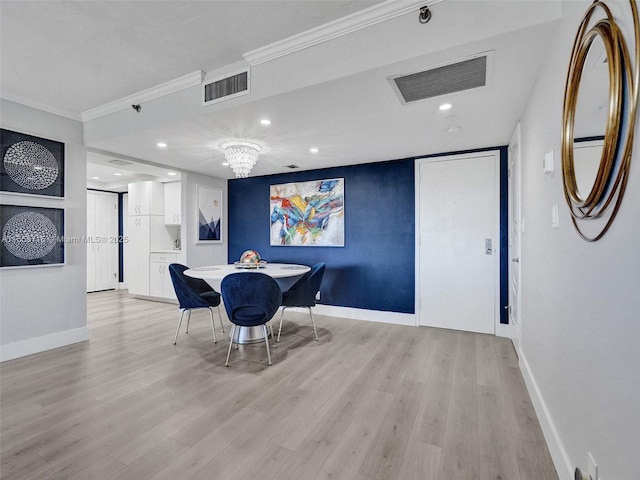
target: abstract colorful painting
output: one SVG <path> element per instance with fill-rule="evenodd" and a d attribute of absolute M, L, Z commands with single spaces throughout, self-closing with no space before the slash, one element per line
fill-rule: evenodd
<path fill-rule="evenodd" d="M 344 246 L 344 178 L 275 185 L 270 185 L 270 245 L 301 246 Z"/>
<path fill-rule="evenodd" d="M 222 242 L 221 222 L 222 216 L 222 190 L 218 188 L 201 185 L 196 185 L 196 200 L 198 219 L 197 243 Z"/>

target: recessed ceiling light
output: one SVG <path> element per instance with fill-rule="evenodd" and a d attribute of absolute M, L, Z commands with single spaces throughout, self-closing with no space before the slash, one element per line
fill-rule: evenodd
<path fill-rule="evenodd" d="M 167 144 L 163 142 L 159 142 L 158 141 L 157 146 L 161 148 L 166 148 L 167 146 Z"/>
<path fill-rule="evenodd" d="M 166 173 L 168 174 L 167 175 L 171 176 L 175 176 L 178 174 L 175 172 L 170 171 Z"/>
<path fill-rule="evenodd" d="M 451 104 L 447 103 L 440 105 L 439 109 L 444 111 L 445 110 L 449 110 L 452 106 Z"/>
<path fill-rule="evenodd" d="M 117 172 L 113 174 L 116 176 L 122 176 L 122 173 Z"/>
<path fill-rule="evenodd" d="M 225 166 L 229 166 L 229 163 L 227 162 L 223 162 L 222 165 Z"/>
<path fill-rule="evenodd" d="M 97 176 L 93 176 L 92 179 L 97 180 L 98 180 L 101 178 Z"/>
<path fill-rule="evenodd" d="M 271 124 L 271 121 L 268 119 L 261 119 L 260 122 L 261 124 L 266 126 Z"/>
<path fill-rule="evenodd" d="M 309 151 L 312 153 L 318 153 L 319 151 L 320 150 L 316 147 L 311 147 Z"/>

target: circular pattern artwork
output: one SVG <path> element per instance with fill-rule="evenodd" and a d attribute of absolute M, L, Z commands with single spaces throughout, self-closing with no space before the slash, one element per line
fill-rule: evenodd
<path fill-rule="evenodd" d="M 58 232 L 53 222 L 44 215 L 36 212 L 29 211 L 21 213 L 15 215 L 8 220 L 2 231 L 2 240 L 5 246 L 10 253 L 19 258 L 25 260 L 32 260 L 42 258 L 51 252 L 58 242 Z"/>
<path fill-rule="evenodd" d="M 31 190 L 42 190 L 48 187 L 54 183 L 58 177 L 59 173 L 58 164 L 53 154 L 45 147 L 39 144 L 29 141 L 20 141 L 10 146 L 7 150 L 4 156 L 4 168 L 13 181 L 24 188 Z"/>

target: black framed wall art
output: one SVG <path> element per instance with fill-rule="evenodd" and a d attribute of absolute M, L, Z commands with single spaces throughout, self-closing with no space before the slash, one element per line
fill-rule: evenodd
<path fill-rule="evenodd" d="M 64 264 L 64 209 L 11 205 L 0 205 L 0 229 L 1 233 L 0 256 L 0 267 L 22 267 L 60 265 Z"/>
<path fill-rule="evenodd" d="M 21 194 L 45 196 L 53 198 L 64 198 L 65 176 L 65 144 L 61 142 L 38 137 L 5 129 L 0 129 L 0 141 L 2 148 L 2 161 L 0 165 L 0 191 Z"/>

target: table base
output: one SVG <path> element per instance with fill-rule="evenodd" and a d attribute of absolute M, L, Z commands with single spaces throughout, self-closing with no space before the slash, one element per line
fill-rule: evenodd
<path fill-rule="evenodd" d="M 253 327 L 245 327 L 239 328 L 239 337 L 237 343 L 240 344 L 247 344 L 264 343 L 264 334 L 261 326 L 257 326 Z M 270 330 L 268 325 L 267 330 L 270 337 Z M 230 338 L 230 332 L 229 335 Z"/>

